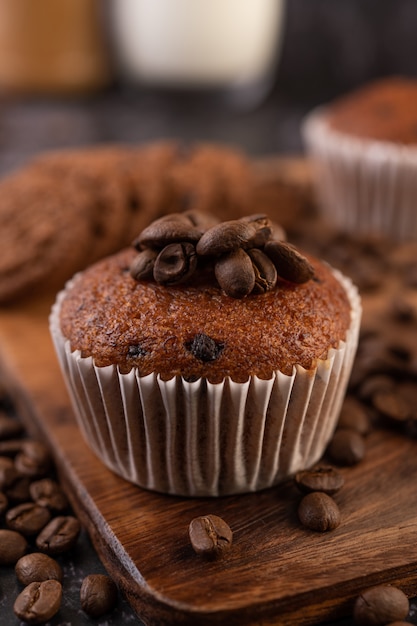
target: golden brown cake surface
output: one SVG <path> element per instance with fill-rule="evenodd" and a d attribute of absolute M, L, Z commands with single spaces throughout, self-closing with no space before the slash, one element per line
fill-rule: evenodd
<path fill-rule="evenodd" d="M 261 295 L 251 295 L 238 300 L 224 294 L 209 274 L 200 274 L 185 285 L 167 287 L 152 282 L 136 281 L 129 275 L 129 267 L 135 255 L 134 249 L 126 249 L 93 265 L 78 276 L 64 297 L 61 312 L 61 326 L 64 336 L 70 340 L 72 350 L 80 350 L 83 357 L 92 356 L 98 366 L 117 364 L 124 373 L 136 366 L 142 376 L 156 371 L 165 379 L 180 375 L 191 380 L 204 376 L 211 382 L 219 382 L 227 375 L 237 382 L 244 382 L 251 374 L 268 379 L 275 369 L 290 374 L 297 363 L 307 369 L 314 367 L 316 359 L 325 356 L 331 347 L 337 347 L 350 325 L 350 306 L 344 288 L 327 266 L 314 259 L 309 259 L 315 270 L 315 278 L 299 285 L 279 280 L 276 288 Z"/>
<path fill-rule="evenodd" d="M 333 129 L 355 136 L 383 141 L 405 144 L 417 144 L 417 79 L 394 77 L 374 82 L 339 99 L 327 107 L 327 119 Z"/>

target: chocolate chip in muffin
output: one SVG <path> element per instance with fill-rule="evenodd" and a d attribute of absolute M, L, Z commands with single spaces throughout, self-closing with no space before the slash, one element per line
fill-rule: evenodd
<path fill-rule="evenodd" d="M 149 352 L 139 344 L 131 344 L 133 345 L 129 345 L 127 355 L 128 357 L 133 358 L 144 356 Z"/>
<path fill-rule="evenodd" d="M 217 342 L 206 334 L 202 333 L 197 333 L 192 340 L 192 341 L 185 344 L 187 350 L 188 350 L 198 359 L 204 362 L 214 361 L 219 357 L 224 347 L 224 344 Z"/>

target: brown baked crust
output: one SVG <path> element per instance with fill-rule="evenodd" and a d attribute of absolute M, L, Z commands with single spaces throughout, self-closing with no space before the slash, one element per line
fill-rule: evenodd
<path fill-rule="evenodd" d="M 331 103 L 327 108 L 327 120 L 331 127 L 335 130 L 359 137 L 408 145 L 417 143 L 417 79 L 397 77 L 390 77 L 367 85 Z"/>
<path fill-rule="evenodd" d="M 330 348 L 338 346 L 350 325 L 350 306 L 345 290 L 326 265 L 311 258 L 317 278 L 299 286 L 280 281 L 276 289 L 261 295 L 253 295 L 239 301 L 227 296 L 214 284 L 209 275 L 204 278 L 198 277 L 198 284 L 174 287 L 168 287 L 132 280 L 128 268 L 135 254 L 133 250 L 127 249 L 92 266 L 78 276 L 63 300 L 60 317 L 62 332 L 70 341 L 72 350 L 80 350 L 83 357 L 92 356 L 99 367 L 117 363 L 123 373 L 136 366 L 141 376 L 157 371 L 165 380 L 179 374 L 190 380 L 205 376 L 210 382 L 219 382 L 227 375 L 237 382 L 244 382 L 251 374 L 267 380 L 275 369 L 291 375 L 293 366 L 298 364 L 309 370 L 317 359 L 325 356 Z M 194 355 L 188 347 L 198 333 L 207 334 L 219 347 L 219 356 L 207 363 Z M 129 352 L 139 352 L 138 356 L 129 356 Z"/>

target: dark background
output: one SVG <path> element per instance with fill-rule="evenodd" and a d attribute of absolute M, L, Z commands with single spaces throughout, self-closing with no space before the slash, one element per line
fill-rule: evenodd
<path fill-rule="evenodd" d="M 161 138 L 174 137 L 189 142 L 200 140 L 218 141 L 234 144 L 254 155 L 277 153 L 301 153 L 302 147 L 299 128 L 302 118 L 310 109 L 374 78 L 392 74 L 417 76 L 417 0 L 287 0 L 283 42 L 269 90 L 257 104 L 248 107 L 237 106 L 215 93 L 178 93 L 123 84 L 116 73 L 107 88 L 91 95 L 67 98 L 52 95 L 15 97 L 5 94 L 0 99 L 0 173 L 11 170 L 39 151 L 54 148 L 108 142 L 145 142 Z"/>

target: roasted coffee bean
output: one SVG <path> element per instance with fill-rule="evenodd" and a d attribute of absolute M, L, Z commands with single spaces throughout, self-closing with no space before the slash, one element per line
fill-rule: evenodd
<path fill-rule="evenodd" d="M 23 476 L 24 477 L 19 476 L 6 488 L 5 492 L 7 496 L 12 502 L 17 503 L 22 503 L 30 501 L 30 478 Z"/>
<path fill-rule="evenodd" d="M 397 297 L 393 298 L 389 304 L 389 311 L 394 320 L 403 323 L 409 323 L 415 321 L 417 318 L 417 311 L 414 304 L 411 300 L 404 297 Z"/>
<path fill-rule="evenodd" d="M 0 413 L 0 440 L 10 439 L 19 436 L 23 431 L 23 427 L 21 423 L 16 419 L 7 416 Z"/>
<path fill-rule="evenodd" d="M 216 341 L 204 333 L 198 333 L 193 337 L 192 341 L 185 344 L 186 349 L 190 351 L 196 358 L 203 362 L 208 362 L 216 360 L 220 355 L 225 345 Z"/>
<path fill-rule="evenodd" d="M 192 225 L 189 220 L 180 214 L 172 214 L 156 220 L 143 230 L 139 236 L 133 241 L 133 246 L 141 251 L 144 247 L 158 248 L 160 249 L 169 244 L 185 242 L 197 243 L 201 236 L 203 231 L 199 228 Z"/>
<path fill-rule="evenodd" d="M 48 478 L 30 483 L 30 495 L 34 502 L 51 510 L 51 511 L 62 512 L 68 508 L 69 504 L 66 496 L 57 482 Z"/>
<path fill-rule="evenodd" d="M 117 602 L 118 592 L 116 585 L 108 576 L 100 574 L 93 574 L 84 578 L 80 591 L 80 595 L 81 607 L 86 614 L 93 618 L 97 618 L 111 611 L 115 608 Z"/>
<path fill-rule="evenodd" d="M 402 401 L 408 406 L 409 413 L 410 419 L 417 420 L 417 385 L 415 381 L 408 381 L 402 382 L 397 385 L 397 392 Z"/>
<path fill-rule="evenodd" d="M 335 432 L 331 441 L 327 449 L 328 454 L 332 460 L 339 465 L 347 466 L 351 466 L 356 464 L 364 458 L 366 449 L 364 437 L 354 430 L 349 428 L 341 428 Z"/>
<path fill-rule="evenodd" d="M 72 548 L 75 544 L 78 538 L 81 529 L 79 521 L 74 516 L 60 516 L 53 519 L 45 526 L 36 539 L 36 545 L 38 549 L 47 554 L 53 555 L 62 553 Z"/>
<path fill-rule="evenodd" d="M 318 467 L 307 470 L 297 472 L 294 478 L 295 479 L 295 483 L 300 490 L 306 493 L 317 491 L 323 492 L 331 495 L 339 491 L 342 487 L 344 483 L 344 479 L 341 473 L 331 466 L 318 466 Z"/>
<path fill-rule="evenodd" d="M 387 585 L 378 585 L 365 590 L 355 601 L 353 614 L 355 623 L 359 626 L 383 626 L 395 620 L 402 620 L 407 617 L 409 610 L 409 602 L 407 596 L 399 589 L 393 586 Z"/>
<path fill-rule="evenodd" d="M 255 215 L 244 216 L 239 220 L 250 224 L 254 227 L 256 232 L 253 237 L 248 243 L 250 246 L 259 247 L 263 247 L 267 241 L 271 238 L 272 230 L 272 224 L 270 219 L 264 214 L 253 214 Z"/>
<path fill-rule="evenodd" d="M 29 624 L 41 624 L 50 620 L 58 611 L 61 605 L 62 593 L 62 588 L 61 583 L 56 580 L 49 580 L 42 582 L 33 582 L 23 589 L 17 598 L 14 604 L 14 612 L 19 619 Z"/>
<path fill-rule="evenodd" d="M 129 271 L 132 278 L 138 281 L 141 280 L 149 280 L 153 278 L 153 273 L 154 265 L 158 252 L 152 249 L 148 248 L 138 254 L 133 260 L 130 266 Z"/>
<path fill-rule="evenodd" d="M 337 427 L 340 428 L 349 428 L 356 431 L 362 435 L 368 434 L 371 428 L 370 420 L 367 412 L 364 406 L 355 398 L 351 396 L 347 396 L 344 401 L 339 417 Z"/>
<path fill-rule="evenodd" d="M 197 258 L 194 245 L 190 243 L 173 243 L 164 247 L 155 260 L 153 271 L 153 275 L 156 282 L 165 285 L 172 285 L 179 284 L 192 276 L 197 266 Z"/>
<path fill-rule="evenodd" d="M 52 460 L 48 450 L 46 446 L 40 442 L 31 440 L 26 440 L 23 443 L 21 452 L 15 457 L 15 466 L 21 474 L 31 477 L 38 477 L 43 475 L 50 469 Z"/>
<path fill-rule="evenodd" d="M 10 529 L 21 533 L 26 536 L 34 535 L 40 532 L 51 519 L 51 514 L 46 508 L 31 502 L 22 504 L 21 504 L 9 510 L 6 515 L 6 524 Z"/>
<path fill-rule="evenodd" d="M 0 492 L 0 515 L 2 515 L 7 509 L 9 505 L 8 499 L 4 493 Z"/>
<path fill-rule="evenodd" d="M 28 545 L 24 536 L 18 532 L 4 529 L 0 529 L 0 565 L 14 565 L 26 552 Z"/>
<path fill-rule="evenodd" d="M 220 258 L 215 265 L 215 276 L 221 288 L 228 295 L 234 298 L 242 298 L 248 295 L 253 289 L 255 285 L 255 273 L 251 259 L 243 249 L 239 248 L 233 252 Z"/>
<path fill-rule="evenodd" d="M 330 531 L 339 526 L 341 517 L 339 508 L 335 501 L 327 494 L 323 492 L 312 492 L 303 497 L 298 508 L 298 516 L 301 523 L 306 527 L 312 530 L 320 532 L 325 532 Z"/>
<path fill-rule="evenodd" d="M 396 421 L 401 422 L 405 421 L 411 416 L 410 409 L 406 401 L 397 393 L 393 390 L 381 391 L 373 394 L 372 399 L 372 406 L 384 416 Z"/>
<path fill-rule="evenodd" d="M 24 585 L 28 585 L 33 582 L 41 582 L 53 579 L 61 582 L 63 575 L 61 567 L 56 561 L 47 555 L 39 552 L 35 552 L 23 556 L 18 560 L 15 566 L 15 572 L 19 582 Z"/>
<path fill-rule="evenodd" d="M 14 457 L 17 453 L 21 451 L 23 446 L 24 440 L 22 439 L 11 439 L 13 440 L 0 441 L 0 454 L 5 456 Z"/>
<path fill-rule="evenodd" d="M 273 289 L 277 281 L 277 270 L 272 262 L 262 251 L 257 248 L 254 248 L 247 251 L 248 254 L 252 262 L 255 275 L 255 284 L 253 289 L 253 293 L 258 294 L 264 293 Z"/>
<path fill-rule="evenodd" d="M 269 241 L 265 244 L 264 251 L 274 264 L 277 270 L 279 276 L 285 280 L 298 284 L 304 283 L 313 278 L 314 274 L 314 270 L 311 264 L 303 255 L 298 252 L 294 246 L 282 241 Z"/>
<path fill-rule="evenodd" d="M 364 375 L 384 374 L 402 376 L 407 374 L 409 364 L 399 354 L 392 350 L 384 338 L 378 337 L 372 339 L 368 339 L 360 344 L 358 353 L 356 357 L 355 368 L 359 370 L 360 379 L 357 381 L 360 385 Z"/>
<path fill-rule="evenodd" d="M 196 553 L 202 555 L 209 557 L 217 557 L 222 555 L 231 548 L 233 537 L 232 531 L 226 522 L 221 518 L 215 515 L 211 515 L 197 517 L 192 520 L 189 526 L 189 537 L 193 548 Z"/>
<path fill-rule="evenodd" d="M 192 224 L 203 232 L 214 226 L 220 222 L 213 214 L 201 211 L 194 209 L 189 209 L 184 211 L 181 215 L 188 219 Z"/>
<path fill-rule="evenodd" d="M 394 382 L 392 378 L 387 375 L 381 374 L 374 374 L 366 377 L 360 381 L 360 386 L 358 392 L 359 397 L 364 400 L 369 401 L 371 400 L 374 394 L 380 391 L 386 391 L 394 389 Z"/>
<path fill-rule="evenodd" d="M 0 490 L 4 491 L 19 477 L 19 473 L 15 467 L 14 463 L 10 458 L 6 457 L 0 457 Z"/>
<path fill-rule="evenodd" d="M 235 220 L 223 222 L 211 228 L 204 233 L 196 246 L 197 254 L 203 256 L 216 256 L 235 251 L 240 248 L 250 246 L 250 242 L 256 237 L 257 229 L 250 223 Z"/>

